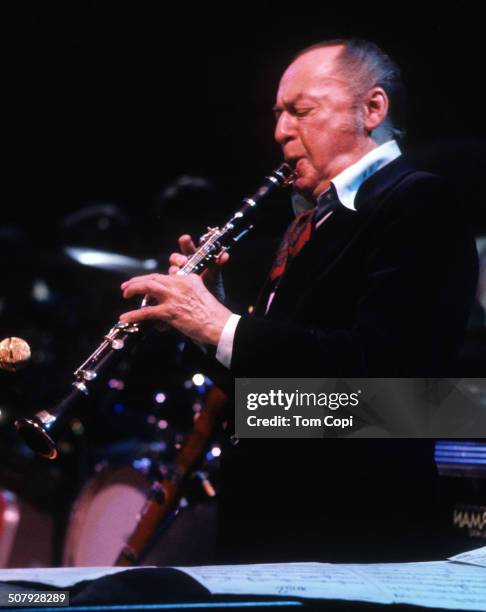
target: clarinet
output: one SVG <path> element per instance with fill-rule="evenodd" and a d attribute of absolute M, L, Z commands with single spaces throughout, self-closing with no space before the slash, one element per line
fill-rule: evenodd
<path fill-rule="evenodd" d="M 52 460 L 59 456 L 55 440 L 61 420 L 75 399 L 80 395 L 89 395 L 89 384 L 96 379 L 101 368 L 105 366 L 114 354 L 125 348 L 129 339 L 141 333 L 139 323 L 124 323 L 119 321 L 110 329 L 97 349 L 73 372 L 74 379 L 70 393 L 54 407 L 49 410 L 41 410 L 32 417 L 15 420 L 15 426 L 19 434 L 30 448 L 43 457 Z M 177 274 L 182 275 L 193 273 L 201 274 L 209 265 L 220 257 L 252 229 L 252 218 L 256 209 L 272 192 L 292 182 L 293 172 L 289 165 L 284 163 L 266 177 L 262 185 L 252 196 L 243 199 L 243 204 L 223 226 L 211 228 L 200 238 L 200 245 Z M 149 304 L 146 296 L 139 307 L 143 308 Z"/>

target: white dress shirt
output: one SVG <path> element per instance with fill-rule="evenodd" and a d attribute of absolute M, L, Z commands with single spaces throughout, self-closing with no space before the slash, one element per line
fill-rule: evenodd
<path fill-rule="evenodd" d="M 386 165 L 401 155 L 400 149 L 395 140 L 391 140 L 375 148 L 335 177 L 331 182 L 336 190 L 340 203 L 348 209 L 355 211 L 355 198 L 360 187 L 365 180 Z M 226 323 L 217 346 L 216 359 L 226 367 L 230 368 L 235 332 L 241 316 L 233 313 Z M 319 223 L 324 222 L 333 212 L 329 212 Z"/>

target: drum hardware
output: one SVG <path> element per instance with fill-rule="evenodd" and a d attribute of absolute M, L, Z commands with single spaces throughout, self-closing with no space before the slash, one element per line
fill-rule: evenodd
<path fill-rule="evenodd" d="M 142 444 L 137 451 L 119 453 L 118 447 L 112 457 L 109 446 L 104 449 L 104 458 L 97 461 L 93 466 L 93 473 L 78 493 L 71 509 L 64 540 L 63 566 L 109 566 L 114 564 L 128 536 L 137 527 L 141 512 L 150 498 L 160 506 L 164 504 L 166 499 L 161 481 L 170 480 L 173 474 L 175 457 L 166 456 L 165 446 L 161 449 L 152 444 Z M 171 506 L 167 504 L 159 522 L 153 525 L 142 559 L 143 563 L 152 564 L 190 563 L 193 557 L 200 563 L 212 562 L 216 506 L 211 502 L 216 494 L 213 484 L 218 472 L 217 461 L 213 460 L 220 455 L 217 451 L 206 453 L 207 443 L 202 446 L 201 467 L 190 473 L 181 485 L 177 501 Z M 184 439 L 179 447 L 184 449 Z"/>
<path fill-rule="evenodd" d="M 175 466 L 168 476 L 154 482 L 146 502 L 137 518 L 137 524 L 115 562 L 116 566 L 131 566 L 136 564 L 158 529 L 177 509 L 179 504 L 183 498 L 190 478 L 193 473 L 201 482 L 202 488 L 211 498 L 215 491 L 204 472 L 195 471 L 201 462 L 211 437 L 221 419 L 227 399 L 226 395 L 217 387 L 213 386 L 209 391 L 202 409 L 194 424 L 192 431 L 188 433 L 175 460 Z"/>

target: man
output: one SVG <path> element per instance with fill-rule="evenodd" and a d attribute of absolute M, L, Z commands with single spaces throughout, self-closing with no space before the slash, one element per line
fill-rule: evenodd
<path fill-rule="evenodd" d="M 366 41 L 331 40 L 306 49 L 295 58 L 282 77 L 277 94 L 275 137 L 296 174 L 295 191 L 316 207 L 310 223 L 298 220 L 283 240 L 295 249 L 292 255 L 282 246 L 254 316 L 237 317 L 213 296 L 198 276 L 173 276 L 194 248 L 188 236 L 180 237 L 182 254 L 172 254 L 170 276 L 154 275 L 133 278 L 122 285 L 124 297 L 147 294 L 159 304 L 121 315 L 123 321 L 154 319 L 168 323 L 195 341 L 215 346 L 217 360 L 235 376 L 399 377 L 451 375 L 475 291 L 476 263 L 474 247 L 451 190 L 436 176 L 419 170 L 403 157 L 393 137 L 392 100 L 400 84 L 398 67 L 375 45 Z M 224 524 L 232 560 L 272 560 L 318 558 L 329 560 L 406 559 L 409 544 L 415 558 L 429 554 L 425 541 L 432 541 L 431 520 L 432 445 L 404 440 L 354 440 L 312 441 L 243 441 L 227 455 L 228 482 L 234 484 L 223 492 Z M 285 536 L 293 528 L 299 536 L 290 544 Z M 304 241 L 298 229 L 299 222 L 310 233 Z M 266 476 L 260 484 L 254 475 L 263 469 Z"/>
<path fill-rule="evenodd" d="M 379 60 L 381 56 L 372 45 L 354 52 L 351 43 L 330 42 L 302 52 L 283 75 L 277 96 L 275 137 L 282 147 L 285 159 L 294 165 L 297 175 L 295 189 L 314 202 L 327 191 L 333 178 L 341 205 L 325 221 L 286 272 L 265 320 L 254 317 L 239 320 L 207 291 L 200 277 L 152 275 L 134 278 L 122 285 L 125 297 L 147 293 L 160 304 L 122 315 L 122 321 L 161 319 L 196 341 L 218 347 L 218 358 L 238 375 L 264 374 L 270 356 L 281 375 L 411 375 L 447 373 L 460 343 L 475 281 L 473 249 L 457 218 L 457 207 L 438 178 L 417 172 L 402 160 L 393 161 L 400 152 L 391 141 L 382 153 L 377 150 L 381 142 L 391 137 L 387 84 L 376 80 L 379 69 L 390 82 L 396 77 L 396 70 L 387 56 L 383 70 L 374 55 L 368 64 L 359 58 L 372 50 Z M 452 267 L 446 265 L 434 239 L 439 224 Z M 309 285 L 309 276 L 325 275 L 324 293 Z M 185 262 L 185 257 L 175 253 L 171 258 L 172 273 Z M 289 298 L 294 302 L 291 328 L 285 322 Z M 181 238 L 181 248 L 188 255 L 193 248 L 187 236 Z M 272 319 L 283 320 L 286 333 Z M 365 164 L 353 171 L 352 166 L 360 160 Z M 391 205 L 385 204 L 385 198 L 392 198 Z M 247 349 L 254 354 L 249 362 Z"/>

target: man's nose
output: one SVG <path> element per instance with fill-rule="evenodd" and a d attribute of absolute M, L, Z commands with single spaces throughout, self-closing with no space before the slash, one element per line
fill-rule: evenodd
<path fill-rule="evenodd" d="M 284 110 L 280 115 L 277 121 L 275 128 L 274 137 L 277 143 L 282 146 L 286 144 L 289 140 L 293 138 L 295 134 L 295 126 L 291 116 Z"/>

